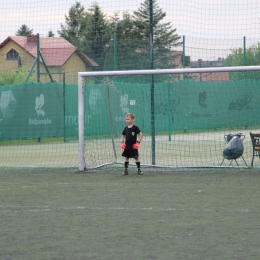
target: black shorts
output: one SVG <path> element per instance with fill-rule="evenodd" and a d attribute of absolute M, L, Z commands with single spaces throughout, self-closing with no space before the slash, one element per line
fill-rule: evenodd
<path fill-rule="evenodd" d="M 138 158 L 139 157 L 138 150 L 124 150 L 122 154 L 123 157 L 132 158 Z"/>

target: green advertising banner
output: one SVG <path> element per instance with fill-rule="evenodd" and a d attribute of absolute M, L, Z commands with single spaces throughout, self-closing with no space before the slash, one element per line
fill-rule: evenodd
<path fill-rule="evenodd" d="M 203 130 L 224 128 L 258 126 L 259 122 L 260 104 L 259 106 L 260 80 L 243 80 L 234 82 L 201 82 L 183 81 L 168 83 L 155 83 L 155 103 L 151 105 L 150 90 L 150 84 L 136 84 L 117 82 L 109 82 L 98 84 L 89 84 L 84 87 L 85 109 L 85 138 L 92 138 L 96 136 L 110 135 L 110 123 L 115 136 L 120 136 L 125 123 L 125 114 L 130 112 L 135 114 L 136 118 L 135 122 L 143 132 L 149 134 L 151 130 L 151 109 L 153 105 L 155 113 L 155 127 L 156 133 L 164 133 L 179 130 Z M 62 84 L 54 83 L 28 83 L 19 85 L 0 87 L 0 140 L 11 140 L 27 138 L 62 137 L 78 137 L 78 85 L 66 85 L 64 90 Z"/>
<path fill-rule="evenodd" d="M 63 104 L 62 87 L 60 84 L 52 83 L 38 84 L 30 83 L 28 84 L 24 84 L 13 86 L 5 86 L 0 88 L 0 140 L 10 140 L 28 138 L 59 137 L 63 135 Z"/>
<path fill-rule="evenodd" d="M 258 115 L 260 111 L 259 99 L 260 87 L 260 81 L 256 80 L 243 80 L 234 82 L 203 82 L 183 81 L 168 83 L 155 83 L 155 103 L 151 105 L 150 90 L 150 84 L 133 84 L 118 82 L 114 82 L 109 85 L 110 104 L 108 104 L 108 88 L 106 84 L 87 85 L 85 92 L 85 118 L 86 133 L 89 135 L 109 133 L 109 111 L 112 116 L 112 122 L 114 134 L 121 134 L 122 129 L 125 124 L 125 114 L 131 112 L 135 114 L 136 118 L 135 123 L 146 133 L 150 133 L 151 129 L 151 107 L 154 106 L 155 116 L 155 127 L 156 133 L 167 132 L 177 130 L 202 130 L 235 127 L 247 128 L 248 126 L 259 125 Z"/>

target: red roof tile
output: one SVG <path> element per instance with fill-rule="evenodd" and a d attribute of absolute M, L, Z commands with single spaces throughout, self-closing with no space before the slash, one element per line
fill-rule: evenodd
<path fill-rule="evenodd" d="M 76 50 L 78 48 L 74 47 L 72 48 L 40 48 L 42 54 L 47 65 L 50 66 L 61 66 L 66 63 L 66 62 L 70 57 Z"/>

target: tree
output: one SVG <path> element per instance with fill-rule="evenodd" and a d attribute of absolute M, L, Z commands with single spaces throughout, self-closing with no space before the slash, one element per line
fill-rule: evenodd
<path fill-rule="evenodd" d="M 134 12 L 133 16 L 126 12 L 123 15 L 123 19 L 119 19 L 116 13 L 110 22 L 117 36 L 118 69 L 150 69 L 150 11 L 149 0 L 145 0 L 137 11 Z M 162 20 L 166 17 L 166 13 L 162 11 L 159 7 L 156 0 L 153 0 L 153 20 L 154 42 L 153 46 L 154 50 L 154 68 L 170 68 L 172 57 L 169 55 L 173 48 L 181 44 L 178 39 L 182 38 L 176 34 L 176 29 L 172 29 L 171 23 L 163 23 Z M 113 38 L 112 36 L 109 45 L 109 51 L 107 54 L 111 61 L 114 52 L 113 47 Z M 106 63 L 106 70 L 109 66 L 108 61 Z M 110 61 L 110 69 L 114 69 L 112 67 Z"/>
<path fill-rule="evenodd" d="M 79 3 L 81 2 L 77 2 L 70 8 L 68 16 L 65 15 L 66 24 L 64 25 L 61 24 L 61 29 L 62 30 L 58 31 L 59 35 L 67 40 L 71 43 L 76 46 L 88 56 L 98 63 L 100 68 L 103 68 L 104 59 L 108 41 L 110 37 L 108 33 L 108 24 L 105 16 L 98 5 L 94 3 L 86 12 L 83 6 Z"/>
<path fill-rule="evenodd" d="M 17 30 L 16 35 L 17 36 L 23 36 L 32 35 L 33 31 L 33 29 L 31 29 L 26 25 L 24 24 Z"/>
<path fill-rule="evenodd" d="M 222 62 L 223 66 L 243 66 L 244 64 L 244 51 L 241 47 L 236 49 L 232 49 L 231 52 Z M 258 45 L 253 45 L 249 47 L 246 51 L 246 66 L 250 66 L 259 65 L 260 61 L 260 43 L 256 44 Z M 230 80 L 240 80 L 246 78 L 260 79 L 260 72 L 248 72 L 244 73 L 238 72 L 233 72 L 231 73 L 230 74 Z"/>
<path fill-rule="evenodd" d="M 46 37 L 54 37 L 56 35 L 54 34 L 53 33 L 51 30 L 48 32 L 48 36 Z"/>
<path fill-rule="evenodd" d="M 99 69 L 103 69 L 103 66 L 107 48 L 108 43 L 110 38 L 109 25 L 104 14 L 100 8 L 97 4 L 93 4 L 88 10 L 85 20 L 85 24 L 86 28 L 82 38 L 83 39 L 82 43 L 81 48 L 84 53 L 95 61 L 99 64 Z"/>
<path fill-rule="evenodd" d="M 169 67 L 169 54 L 173 49 L 173 48 L 182 44 L 179 41 L 181 37 L 175 33 L 177 29 L 172 29 L 171 22 L 164 23 L 162 22 L 166 15 L 159 6 L 157 0 L 153 0 L 153 44 L 154 54 L 155 68 Z M 140 38 L 143 42 L 143 51 L 147 51 L 150 56 L 150 7 L 149 0 L 145 0 L 141 5 L 141 6 L 138 10 L 134 12 L 134 17 L 133 15 L 135 30 L 135 37 Z"/>
<path fill-rule="evenodd" d="M 140 39 L 134 37 L 134 24 L 133 17 L 127 12 L 123 12 L 123 18 L 119 19 L 117 12 L 111 19 L 109 25 L 109 30 L 111 35 L 110 40 L 108 46 L 108 50 L 106 54 L 105 70 L 114 70 L 114 45 L 118 46 L 117 47 L 117 64 L 118 62 L 117 70 L 129 70 L 138 69 L 143 67 L 141 63 L 142 63 L 143 59 L 141 59 L 141 55 L 139 51 L 138 47 L 140 47 Z M 116 34 L 116 44 L 114 41 L 114 34 Z"/>
<path fill-rule="evenodd" d="M 61 29 L 58 34 L 70 42 L 99 64 L 99 69 L 113 69 L 114 45 L 115 44 L 113 36 L 115 32 L 117 36 L 118 69 L 150 69 L 150 45 L 149 0 L 145 0 L 140 9 L 132 16 L 127 12 L 123 13 L 123 18 L 119 19 L 118 13 L 108 20 L 96 2 L 86 12 L 80 2 L 76 2 L 69 10 L 69 14 L 64 16 L 66 21 L 65 25 L 61 25 Z M 170 64 L 169 59 L 172 59 L 169 54 L 175 46 L 181 44 L 179 41 L 180 37 L 176 33 L 176 29 L 172 29 L 171 24 L 162 22 L 166 15 L 159 7 L 156 0 L 153 0 L 153 6 L 154 10 L 153 15 L 154 38 L 155 68 L 169 68 Z"/>
<path fill-rule="evenodd" d="M 74 45 L 79 47 L 82 40 L 83 34 L 85 33 L 86 25 L 86 17 L 87 15 L 85 11 L 84 6 L 82 6 L 80 2 L 76 2 L 69 10 L 69 12 L 68 17 L 66 14 L 65 16 L 65 25 L 61 24 L 61 30 L 58 30 L 58 34 Z"/>

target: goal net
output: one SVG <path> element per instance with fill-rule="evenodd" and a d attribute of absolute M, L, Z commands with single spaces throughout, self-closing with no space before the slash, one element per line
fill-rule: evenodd
<path fill-rule="evenodd" d="M 119 164 L 123 163 L 122 151 L 120 145 L 121 136 L 125 124 L 125 114 L 130 113 L 135 113 L 135 124 L 138 125 L 144 136 L 139 149 L 141 165 L 156 167 L 165 167 L 182 169 L 204 167 L 224 167 L 231 166 L 248 167 L 247 163 L 251 157 L 251 146 L 249 132 L 259 129 L 259 122 L 258 117 L 260 110 L 258 97 L 260 93 L 259 86 L 259 72 L 260 66 L 236 67 L 196 68 L 151 70 L 113 71 L 91 72 L 78 72 L 79 159 L 79 170 L 89 169 L 111 164 Z M 246 137 L 243 141 L 244 151 L 242 156 L 233 160 L 223 158 L 223 151 L 227 145 L 226 134 L 235 134 L 240 133 Z M 214 75 L 221 73 L 229 78 L 225 81 L 214 81 Z M 196 75 L 200 80 L 198 81 L 188 80 Z M 203 81 L 203 78 L 212 76 L 211 80 Z M 238 80 L 229 80 L 239 74 Z M 247 77 L 242 78 L 247 73 Z"/>

